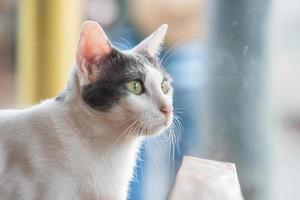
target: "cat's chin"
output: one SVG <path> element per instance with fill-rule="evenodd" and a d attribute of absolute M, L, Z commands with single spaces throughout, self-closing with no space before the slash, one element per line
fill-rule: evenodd
<path fill-rule="evenodd" d="M 149 136 L 155 136 L 159 135 L 163 133 L 170 127 L 172 123 L 173 118 L 172 116 L 169 120 L 162 124 L 155 126 L 152 127 L 148 129 L 146 129 L 144 134 L 142 135 Z"/>
<path fill-rule="evenodd" d="M 147 136 L 156 136 L 161 134 L 167 130 L 170 126 L 171 123 L 169 123 L 167 124 L 158 125 L 150 128 L 143 129 L 145 130 L 142 132 L 142 135 Z"/>
<path fill-rule="evenodd" d="M 142 135 L 145 136 L 156 136 L 162 134 L 166 128 L 156 128 L 158 129 L 148 130 L 143 131 Z"/>

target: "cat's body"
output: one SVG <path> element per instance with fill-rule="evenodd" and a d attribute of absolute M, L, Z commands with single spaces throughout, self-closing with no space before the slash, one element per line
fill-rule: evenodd
<path fill-rule="evenodd" d="M 92 128 L 90 123 L 85 126 L 75 123 L 83 123 L 88 118 L 88 114 L 78 108 L 72 110 L 72 105 L 64 105 L 54 100 L 49 100 L 30 109 L 17 111 L 1 111 L 0 118 L 0 178 L 0 191 L 1 199 L 96 199 L 125 199 L 127 192 L 128 181 L 131 177 L 138 149 L 140 138 L 122 138 L 117 140 L 118 133 L 113 133 L 112 130 L 105 130 L 102 125 L 94 123 Z M 77 119 L 74 120 L 75 115 Z"/>
<path fill-rule="evenodd" d="M 140 144 L 144 136 L 157 134 L 170 126 L 172 119 L 172 91 L 166 90 L 167 78 L 166 73 L 154 65 L 158 63 L 152 58 L 148 58 L 137 52 L 138 48 L 153 57 L 160 45 L 166 31 L 166 27 L 161 28 L 153 34 L 136 49 L 131 52 L 121 52 L 111 49 L 102 29 L 95 22 L 87 22 L 83 27 L 75 64 L 71 70 L 67 87 L 58 97 L 43 102 L 31 108 L 22 110 L 0 110 L 0 199 L 19 199 L 23 200 L 40 199 L 61 199 L 65 200 L 72 199 L 125 200 L 127 196 L 128 186 L 133 174 L 134 167 Z"/>

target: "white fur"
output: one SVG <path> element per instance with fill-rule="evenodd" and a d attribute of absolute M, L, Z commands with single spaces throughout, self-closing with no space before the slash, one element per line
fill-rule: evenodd
<path fill-rule="evenodd" d="M 131 95 L 122 99 L 119 104 L 106 113 L 94 110 L 86 105 L 80 97 L 83 82 L 75 64 L 69 76 L 68 85 L 64 92 L 66 95 L 65 102 L 58 102 L 53 99 L 47 100 L 31 108 L 22 110 L 1 110 L 0 116 L 0 199 L 43 199 L 56 200 L 61 199 L 65 200 L 88 199 L 115 200 L 125 200 L 127 196 L 128 184 L 133 175 L 134 166 L 140 143 L 145 135 L 152 135 L 160 132 L 170 125 L 172 116 L 167 120 L 163 114 L 158 110 L 161 105 L 172 105 L 172 90 L 165 96 L 161 90 L 162 74 L 157 70 L 148 65 L 145 86 L 148 92 L 142 95 Z M 134 128 L 128 130 L 134 119 L 145 131 L 143 135 Z"/>
<path fill-rule="evenodd" d="M 149 55 L 153 57 L 159 54 L 161 50 L 161 47 L 163 43 L 165 36 L 167 32 L 168 26 L 167 24 L 164 24 L 162 25 L 150 35 L 138 45 L 135 49 L 142 49 L 147 51 Z"/>

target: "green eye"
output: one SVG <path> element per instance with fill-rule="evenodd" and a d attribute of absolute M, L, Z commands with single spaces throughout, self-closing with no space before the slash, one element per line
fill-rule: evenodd
<path fill-rule="evenodd" d="M 133 81 L 129 81 L 127 84 L 127 89 L 131 92 L 136 95 L 139 95 L 143 93 L 143 89 L 142 84 L 140 81 L 136 80 L 131 80 Z"/>
<path fill-rule="evenodd" d="M 161 88 L 164 94 L 167 94 L 169 90 L 169 86 L 167 82 L 168 81 L 163 81 L 161 84 Z"/>

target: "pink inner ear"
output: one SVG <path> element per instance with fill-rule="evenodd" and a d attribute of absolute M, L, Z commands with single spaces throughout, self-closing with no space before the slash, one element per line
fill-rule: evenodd
<path fill-rule="evenodd" d="M 95 22 L 89 21 L 84 23 L 81 34 L 78 48 L 77 57 L 77 63 L 81 63 L 83 58 L 85 60 L 89 63 L 93 63 L 109 54 L 111 51 L 111 47 L 109 43 L 106 35 L 102 28 Z"/>

